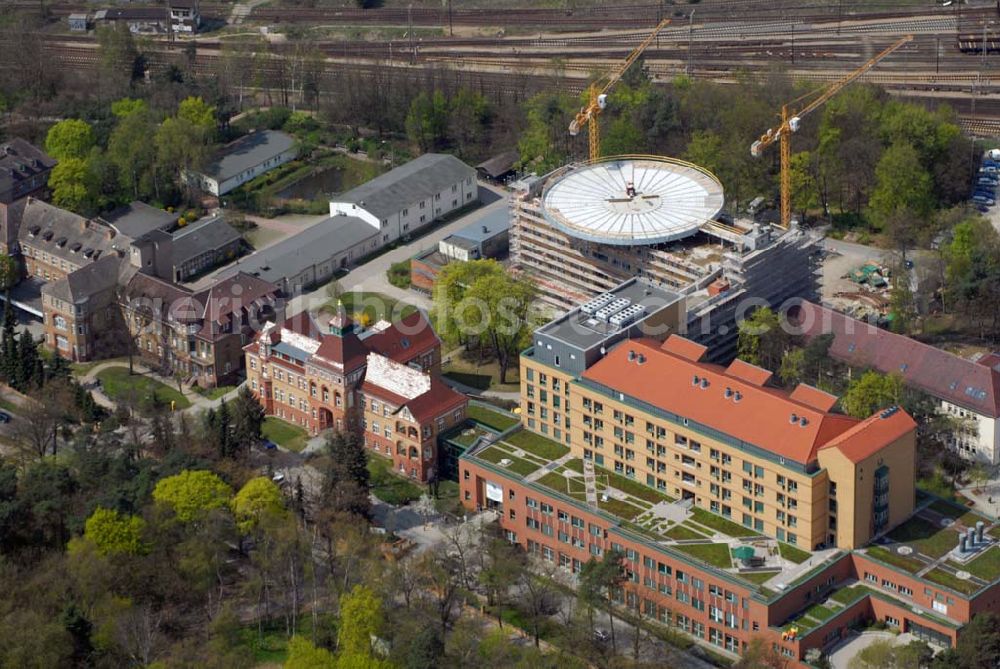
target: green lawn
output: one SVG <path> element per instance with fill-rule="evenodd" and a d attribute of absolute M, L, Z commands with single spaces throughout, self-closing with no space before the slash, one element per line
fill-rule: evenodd
<path fill-rule="evenodd" d="M 0 398 L 0 408 L 10 413 L 16 414 L 19 410 L 19 406 L 8 400 L 4 398 Z"/>
<path fill-rule="evenodd" d="M 438 487 L 437 495 L 434 499 L 435 509 L 441 513 L 448 513 L 457 516 L 462 516 L 465 510 L 461 503 L 459 493 L 459 485 L 456 481 L 444 480 L 439 482 Z"/>
<path fill-rule="evenodd" d="M 261 429 L 263 437 L 290 451 L 301 452 L 305 447 L 309 437 L 305 429 L 273 416 L 267 416 Z"/>
<path fill-rule="evenodd" d="M 878 591 L 861 584 L 856 584 L 852 587 L 836 590 L 831 594 L 830 599 L 839 603 L 846 605 L 854 601 L 863 594 L 874 594 Z"/>
<path fill-rule="evenodd" d="M 812 555 L 808 552 L 783 542 L 778 542 L 780 554 L 783 558 L 799 564 L 807 560 Z"/>
<path fill-rule="evenodd" d="M 610 498 L 606 501 L 602 500 L 598 501 L 598 507 L 619 518 L 630 521 L 634 519 L 642 510 L 634 505 L 624 501 Z"/>
<path fill-rule="evenodd" d="M 896 542 L 911 545 L 919 552 L 934 558 L 941 557 L 958 544 L 958 534 L 956 530 L 951 528 L 944 528 L 919 516 L 911 518 L 888 534 L 888 538 Z"/>
<path fill-rule="evenodd" d="M 481 436 L 485 436 L 491 433 L 477 426 L 475 427 L 465 427 L 450 439 L 453 441 L 464 446 L 470 446 Z M 467 432 L 470 434 L 465 434 Z"/>
<path fill-rule="evenodd" d="M 826 620 L 834 615 L 836 611 L 818 602 L 802 613 L 803 617 L 808 616 L 817 620 L 822 621 Z"/>
<path fill-rule="evenodd" d="M 354 319 L 358 313 L 362 313 L 371 324 L 383 319 L 392 322 L 396 321 L 411 314 L 417 310 L 412 304 L 399 305 L 397 300 L 381 293 L 360 291 L 345 291 L 339 298 L 348 314 Z M 337 300 L 332 300 L 326 304 L 326 310 L 331 312 L 336 308 Z"/>
<path fill-rule="evenodd" d="M 692 520 L 709 528 L 735 538 L 742 537 L 759 536 L 759 534 L 753 530 L 740 525 L 708 511 L 697 507 L 692 507 Z"/>
<path fill-rule="evenodd" d="M 525 476 L 537 470 L 539 466 L 526 460 L 518 458 L 503 450 L 493 446 L 478 453 L 476 457 L 495 464 L 515 473 Z M 511 461 L 505 468 L 498 464 L 502 459 L 507 459 Z"/>
<path fill-rule="evenodd" d="M 485 426 L 493 429 L 502 432 L 510 428 L 519 423 L 519 419 L 478 405 L 469 404 L 466 413 L 467 418 L 471 419 Z"/>
<path fill-rule="evenodd" d="M 681 525 L 677 525 L 665 531 L 664 536 L 677 540 L 682 540 L 703 539 L 708 538 L 703 534 L 695 531 Z"/>
<path fill-rule="evenodd" d="M 506 442 L 523 450 L 549 461 L 555 460 L 570 452 L 568 447 L 553 440 L 526 430 L 521 430 L 506 438 Z"/>
<path fill-rule="evenodd" d="M 603 475 L 607 475 L 608 485 L 634 497 L 654 504 L 665 501 L 673 501 L 670 497 L 637 481 L 595 465 L 595 473 L 599 480 Z"/>
<path fill-rule="evenodd" d="M 123 362 L 127 364 L 127 357 L 117 357 L 92 361 L 88 362 L 72 363 L 70 365 L 70 370 L 75 376 L 82 377 L 91 371 L 95 366 L 111 362 Z"/>
<path fill-rule="evenodd" d="M 563 494 L 569 495 L 568 490 L 567 478 L 561 474 L 556 472 L 549 472 L 535 481 L 537 483 Z M 570 495 L 582 499 L 585 495 L 583 488 L 583 480 L 578 478 L 576 486 L 573 490 L 580 492 Z"/>
<path fill-rule="evenodd" d="M 199 387 L 195 389 L 197 393 L 211 400 L 216 400 L 233 391 L 238 387 L 234 386 L 218 386 L 213 388 L 202 389 Z"/>
<path fill-rule="evenodd" d="M 990 583 L 1000 577 L 1000 548 L 996 547 L 990 547 L 986 552 L 967 563 L 964 567 L 960 566 L 956 563 L 948 563 L 957 569 L 963 569 L 980 578 Z"/>
<path fill-rule="evenodd" d="M 480 359 L 479 353 L 474 353 L 461 349 L 453 351 L 446 356 L 447 360 L 442 363 L 442 373 L 456 380 L 481 390 L 491 389 L 516 392 L 520 390 L 519 368 L 515 360 L 505 374 L 504 383 L 500 382 L 500 367 L 495 359 Z"/>
<path fill-rule="evenodd" d="M 155 395 L 157 401 L 169 406 L 172 401 L 178 410 L 190 407 L 190 401 L 174 388 L 141 374 L 129 374 L 127 367 L 110 367 L 99 372 L 97 376 L 105 393 L 113 400 L 122 401 L 128 401 L 132 399 L 141 405 Z"/>
<path fill-rule="evenodd" d="M 779 571 L 769 571 L 767 572 L 754 572 L 740 573 L 739 576 L 742 579 L 758 585 L 767 581 L 774 577 L 776 575 L 780 573 Z"/>
<path fill-rule="evenodd" d="M 940 584 L 962 593 L 967 594 L 971 594 L 979 590 L 980 586 L 972 581 L 959 579 L 950 573 L 939 567 L 932 570 L 924 574 L 923 578 L 929 581 Z"/>
<path fill-rule="evenodd" d="M 992 524 L 988 519 L 973 512 L 965 507 L 942 500 L 936 500 L 928 508 L 948 517 L 954 518 L 964 525 L 974 527 L 977 521 L 983 521 L 988 525 Z"/>
<path fill-rule="evenodd" d="M 693 556 L 711 565 L 722 568 L 731 568 L 732 564 L 730 554 L 730 548 L 728 544 L 718 543 L 707 543 L 705 544 L 696 544 L 674 545 L 673 548 Z"/>
<path fill-rule="evenodd" d="M 411 480 L 394 473 L 392 466 L 392 461 L 388 458 L 369 453 L 367 464 L 370 477 L 371 492 L 379 499 L 389 504 L 396 505 L 405 505 L 420 498 L 424 491 L 423 487 Z"/>
<path fill-rule="evenodd" d="M 491 384 L 491 377 L 487 375 L 453 371 L 447 371 L 442 374 L 444 377 L 473 389 L 484 391 L 489 389 Z"/>
<path fill-rule="evenodd" d="M 915 559 L 892 552 L 885 548 L 880 546 L 876 546 L 866 549 L 866 554 L 877 560 L 899 567 L 910 572 L 915 573 L 925 566 L 925 564 Z"/>

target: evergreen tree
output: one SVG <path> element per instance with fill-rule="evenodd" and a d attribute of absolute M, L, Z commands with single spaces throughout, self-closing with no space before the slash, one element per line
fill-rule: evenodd
<path fill-rule="evenodd" d="M 231 416 L 227 402 L 224 399 L 220 404 L 219 409 L 215 415 L 215 438 L 219 453 L 221 457 L 230 458 L 234 456 L 235 447 L 233 437 Z"/>
<path fill-rule="evenodd" d="M 9 301 L 5 305 L 2 345 L 0 345 L 0 374 L 7 383 L 13 385 L 17 375 L 18 357 L 16 334 L 16 317 Z"/>
<path fill-rule="evenodd" d="M 37 348 L 33 338 L 28 331 L 23 330 L 17 344 L 17 358 L 15 362 L 16 370 L 12 385 L 21 392 L 27 390 L 36 378 L 38 357 Z"/>
<path fill-rule="evenodd" d="M 334 513 L 346 513 L 366 517 L 370 514 L 369 485 L 369 475 L 364 447 L 353 432 L 335 432 L 329 439 L 326 446 L 329 457 L 329 464 L 324 474 L 322 493 L 324 507 Z"/>
<path fill-rule="evenodd" d="M 233 432 L 232 437 L 234 450 L 240 455 L 244 455 L 248 453 L 253 444 L 258 443 L 262 437 L 262 429 L 266 415 L 263 408 L 248 387 L 244 385 L 238 392 L 237 396 L 233 403 L 232 414 Z"/>

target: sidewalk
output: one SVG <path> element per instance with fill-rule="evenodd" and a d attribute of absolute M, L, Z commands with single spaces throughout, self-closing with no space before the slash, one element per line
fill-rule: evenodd
<path fill-rule="evenodd" d="M 94 385 L 91 390 L 96 402 L 103 407 L 113 411 L 117 408 L 117 403 L 106 394 L 97 382 L 97 375 L 103 370 L 114 367 L 128 367 L 128 361 L 114 360 L 95 365 L 82 377 L 77 380 L 84 386 Z M 183 411 L 191 413 L 218 407 L 223 400 L 230 401 L 235 398 L 240 386 L 219 398 L 215 399 L 208 398 L 182 385 L 180 392 L 192 405 Z M 173 389 L 178 389 L 176 380 L 158 375 L 145 365 L 138 361 L 133 361 L 133 370 L 137 374 L 149 377 Z"/>

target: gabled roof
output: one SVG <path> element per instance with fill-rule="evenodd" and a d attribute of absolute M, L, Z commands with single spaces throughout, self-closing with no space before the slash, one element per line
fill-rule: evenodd
<path fill-rule="evenodd" d="M 804 465 L 814 461 L 818 449 L 857 423 L 856 419 L 819 410 L 808 403 L 798 401 L 785 391 L 765 387 L 728 374 L 725 369 L 698 361 L 701 347 L 673 334 L 663 345 L 652 339 L 624 341 L 584 372 L 582 377 L 661 409 L 719 431 L 735 439 Z"/>
<path fill-rule="evenodd" d="M 103 220 L 120 233 L 133 239 L 137 240 L 156 230 L 166 230 L 172 227 L 179 219 L 179 215 L 162 210 L 139 201 L 134 201 L 102 216 Z"/>
<path fill-rule="evenodd" d="M 369 181 L 345 193 L 333 197 L 331 201 L 351 203 L 381 219 L 397 214 L 403 209 L 429 198 L 465 178 L 475 179 L 475 170 L 452 155 L 445 154 L 427 153 Z"/>
<path fill-rule="evenodd" d="M 18 234 L 19 243 L 39 248 L 52 255 L 65 259 L 75 264 L 83 264 L 95 261 L 104 254 L 114 250 L 124 250 L 132 240 L 118 235 L 110 226 L 90 220 L 37 199 L 28 197 L 22 216 Z"/>
<path fill-rule="evenodd" d="M 51 169 L 57 162 L 40 149 L 23 139 L 15 137 L 0 143 L 0 197 L 9 189 L 12 190 L 15 183 L 30 179 Z"/>
<path fill-rule="evenodd" d="M 295 139 L 286 133 L 272 130 L 264 130 L 251 133 L 228 144 L 215 154 L 212 162 L 201 172 L 221 183 L 289 150 L 295 146 Z"/>
<path fill-rule="evenodd" d="M 933 396 L 977 413 L 994 418 L 1000 417 L 1000 371 L 990 366 L 974 362 L 935 347 L 852 318 L 834 310 L 806 301 L 800 301 L 789 313 L 793 322 L 807 339 L 828 333 L 834 335 L 829 355 L 852 366 L 872 368 L 887 374 L 898 374 L 904 382 Z"/>
<path fill-rule="evenodd" d="M 884 445 L 891 443 L 916 429 L 916 423 L 908 414 L 897 407 L 893 407 L 874 415 L 855 425 L 823 446 L 821 450 L 835 448 L 851 461 L 857 464 L 874 454 Z"/>
<path fill-rule="evenodd" d="M 517 150 L 511 150 L 499 154 L 477 165 L 476 169 L 482 172 L 492 178 L 496 178 L 511 171 L 521 156 Z"/>
<path fill-rule="evenodd" d="M 115 255 L 108 255 L 101 258 L 96 262 L 88 264 L 70 273 L 64 278 L 43 284 L 41 288 L 42 295 L 48 295 L 69 303 L 77 303 L 88 299 L 101 292 L 113 289 L 118 282 L 123 270 L 123 265 L 128 265 Z"/>
<path fill-rule="evenodd" d="M 364 343 L 371 350 L 401 363 L 407 363 L 438 345 L 440 341 L 430 324 L 421 312 L 418 311 L 401 319 L 375 334 L 365 338 Z"/>
<path fill-rule="evenodd" d="M 363 342 L 358 337 L 351 327 L 341 336 L 330 334 L 322 335 L 322 340 L 316 355 L 321 363 L 330 363 L 339 370 L 348 373 L 357 369 L 365 364 L 365 359 L 368 354 L 368 350 Z"/>

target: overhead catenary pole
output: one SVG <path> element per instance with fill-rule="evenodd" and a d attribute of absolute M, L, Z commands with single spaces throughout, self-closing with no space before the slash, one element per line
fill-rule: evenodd
<path fill-rule="evenodd" d="M 685 75 L 690 75 L 690 70 L 693 41 L 693 18 L 696 10 L 694 8 L 689 15 L 688 47 L 686 57 L 687 55 L 685 66 Z"/>

